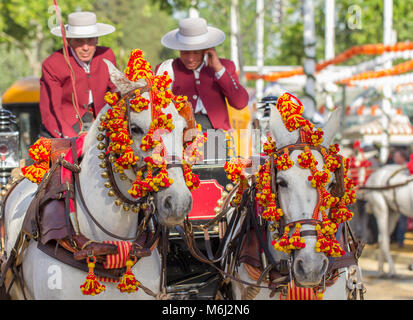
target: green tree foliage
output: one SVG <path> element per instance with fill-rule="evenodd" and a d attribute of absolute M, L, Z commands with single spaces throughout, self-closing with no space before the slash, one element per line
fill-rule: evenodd
<path fill-rule="evenodd" d="M 153 67 L 164 59 L 175 57 L 177 52 L 163 48 L 160 42 L 161 37 L 167 32 L 177 27 L 179 18 L 188 17 L 188 9 L 192 6 L 197 8 L 201 17 L 205 18 L 209 24 L 222 29 L 227 35 L 226 41 L 217 48 L 219 56 L 231 58 L 230 41 L 230 0 L 57 0 L 61 8 L 64 22 L 67 22 L 67 14 L 76 10 L 95 10 L 99 21 L 114 25 L 117 29 L 115 33 L 99 39 L 99 44 L 111 47 L 115 52 L 120 68 L 125 67 L 130 51 L 135 48 L 142 49 Z M 53 8 L 53 1 L 0 0 L 0 62 L 3 74 L 0 84 L 0 90 L 4 90 L 5 86 L 25 75 L 39 75 L 41 62 L 51 53 L 62 46 L 61 39 L 50 34 L 48 25 L 55 22 Z M 266 65 L 302 65 L 304 56 L 303 43 L 302 0 L 265 0 L 265 32 L 264 41 Z M 335 17 L 335 53 L 338 54 L 353 46 L 358 45 L 383 42 L 383 0 L 336 0 Z M 256 0 L 239 0 L 239 10 L 243 61 L 244 65 L 254 65 L 256 57 Z M 412 40 L 413 28 L 413 1 L 395 1 L 393 9 L 393 27 L 397 33 L 397 41 Z M 317 43 L 316 57 L 319 62 L 324 59 L 324 37 L 325 15 L 324 0 L 314 0 Z M 355 57 L 346 63 L 353 64 L 369 58 L 363 57 Z"/>
<path fill-rule="evenodd" d="M 42 61 L 55 49 L 61 46 L 61 40 L 50 33 L 49 27 L 58 24 L 54 9 L 53 1 L 0 0 L 0 39 L 1 67 L 3 76 L 0 82 L 0 92 L 4 92 L 6 88 L 18 79 L 24 76 L 33 75 L 40 76 Z M 91 9 L 90 1 L 86 0 L 78 0 L 74 1 L 59 1 L 59 5 L 64 20 L 68 13 L 78 10 L 87 10 Z"/>
<path fill-rule="evenodd" d="M 36 1 L 14 0 L 2 0 L 0 3 L 0 28 L 1 42 L 9 44 L 9 48 L 13 47 L 21 50 L 33 69 L 34 74 L 39 75 L 41 63 L 45 56 L 47 49 L 49 51 L 53 36 L 49 33 L 49 27 L 57 25 L 58 21 L 54 10 L 53 1 Z M 81 9 L 86 10 L 91 8 L 88 0 L 78 0 L 76 1 L 66 1 L 59 3 L 60 8 L 63 16 L 66 16 L 70 12 Z"/>
<path fill-rule="evenodd" d="M 161 10 L 159 4 L 154 4 L 148 0 L 101 0 L 95 2 L 94 7 L 96 13 L 102 22 L 106 22 L 115 25 L 117 29 L 115 33 L 101 38 L 100 43 L 111 47 L 115 52 L 118 62 L 119 67 L 123 68 L 126 67 L 130 52 L 134 49 L 138 48 L 143 50 L 145 58 L 150 62 L 153 67 L 174 53 L 169 50 L 162 47 L 161 43 L 161 39 L 163 35 L 175 27 L 176 23 L 169 13 Z"/>
<path fill-rule="evenodd" d="M 55 50 L 62 48 L 62 39 L 51 34 L 49 27 L 57 25 L 58 21 L 55 14 L 53 1 L 0 0 L 0 64 L 3 72 L 3 76 L 0 81 L 0 92 L 4 92 L 13 82 L 20 78 L 31 75 L 40 76 L 42 61 Z M 154 4 L 149 0 L 59 0 L 58 4 L 61 10 L 63 23 L 67 24 L 67 15 L 72 12 L 81 10 L 85 11 L 90 10 L 96 13 L 99 22 L 112 24 L 116 27 L 116 31 L 99 39 L 99 45 L 109 46 L 114 50 L 118 63 L 121 68 L 125 67 L 131 50 L 138 48 L 143 50 L 147 59 L 154 66 L 166 58 L 176 54 L 162 47 L 160 40 L 163 34 L 176 26 L 176 20 L 166 11 L 161 10 L 159 4 Z"/>
<path fill-rule="evenodd" d="M 192 5 L 190 4 L 195 3 L 198 1 L 190 0 L 152 0 L 153 3 L 159 5 L 160 9 L 170 14 L 174 13 L 178 10 L 183 10 L 187 9 Z"/>

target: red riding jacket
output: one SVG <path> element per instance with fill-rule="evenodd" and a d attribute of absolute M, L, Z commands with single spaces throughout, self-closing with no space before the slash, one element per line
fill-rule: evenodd
<path fill-rule="evenodd" d="M 227 130 L 231 128 L 227 106 L 225 99 L 226 98 L 230 106 L 236 109 L 242 109 L 248 105 L 249 96 L 246 90 L 239 82 L 234 63 L 230 60 L 226 59 L 220 59 L 221 63 L 226 69 L 223 75 L 218 80 L 215 76 L 215 71 L 210 67 L 205 66 L 201 69 L 198 81 L 197 82 L 193 71 L 186 68 L 179 58 L 173 61 L 172 65 L 174 73 L 174 79 L 172 91 L 175 95 L 186 95 L 193 106 L 194 110 L 199 96 L 200 97 L 212 124 L 215 129 L 220 129 Z"/>
<path fill-rule="evenodd" d="M 40 108 L 42 123 L 45 127 L 53 136 L 58 138 L 67 137 L 73 137 L 78 135 L 73 126 L 77 123 L 76 112 L 72 100 L 72 95 L 73 89 L 70 74 L 70 70 L 65 60 L 62 48 L 48 57 L 42 64 L 42 76 L 40 80 Z M 106 92 L 115 90 L 115 87 L 110 80 L 107 66 L 103 59 L 107 59 L 116 65 L 116 60 L 113 52 L 110 48 L 98 46 L 90 65 L 90 74 L 86 73 L 82 67 L 77 62 L 69 49 L 69 61 L 74 71 L 77 96 L 79 104 L 79 112 L 81 117 L 88 111 L 89 95 L 89 90 L 92 90 L 94 113 L 97 114 L 105 104 L 104 97 Z"/>

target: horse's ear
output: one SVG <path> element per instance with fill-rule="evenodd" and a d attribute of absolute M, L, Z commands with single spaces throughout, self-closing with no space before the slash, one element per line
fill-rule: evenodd
<path fill-rule="evenodd" d="M 112 82 L 120 92 L 122 97 L 123 96 L 133 90 L 135 90 L 146 86 L 147 82 L 143 79 L 141 79 L 135 82 L 131 81 L 119 70 L 108 60 L 107 59 L 103 59 L 106 64 L 107 64 L 108 68 L 109 75 Z"/>
<path fill-rule="evenodd" d="M 270 130 L 274 139 L 276 144 L 276 148 L 279 149 L 285 146 L 296 143 L 299 137 L 299 132 L 297 130 L 290 132 L 286 127 L 276 106 L 271 106 L 270 119 Z"/>
<path fill-rule="evenodd" d="M 331 112 L 327 121 L 323 128 L 324 133 L 322 145 L 327 148 L 331 145 L 334 139 L 336 134 L 340 127 L 342 112 L 342 107 L 340 107 Z"/>
<path fill-rule="evenodd" d="M 173 61 L 173 59 L 168 59 L 160 64 L 156 72 L 156 75 L 162 75 L 166 70 L 169 76 L 172 80 L 172 81 L 176 80 L 174 78 L 174 73 L 172 65 Z"/>

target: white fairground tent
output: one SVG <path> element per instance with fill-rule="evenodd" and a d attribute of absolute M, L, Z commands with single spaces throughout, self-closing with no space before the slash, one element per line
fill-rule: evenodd
<path fill-rule="evenodd" d="M 342 143 L 349 144 L 353 141 L 358 140 L 364 145 L 380 145 L 384 139 L 383 135 L 388 135 L 390 144 L 396 146 L 408 146 L 413 144 L 413 127 L 409 119 L 406 115 L 397 115 L 390 120 L 387 128 L 385 129 L 389 132 L 386 132 L 379 117 L 366 123 L 355 125 L 345 129 L 342 133 Z"/>
<path fill-rule="evenodd" d="M 413 96 L 412 92 L 413 76 L 413 41 L 396 43 L 396 36 L 392 26 L 392 0 L 383 0 L 384 7 L 383 14 L 383 44 L 369 44 L 353 47 L 338 55 L 334 55 L 334 37 L 330 36 L 334 29 L 334 13 L 334 0 L 326 0 L 326 45 L 325 60 L 315 64 L 313 76 L 315 83 L 316 94 L 315 99 L 319 115 L 316 111 L 310 119 L 322 122 L 336 106 L 343 106 L 343 119 L 341 137 L 342 142 L 352 143 L 355 139 L 360 140 L 365 144 L 374 144 L 380 148 L 380 159 L 382 163 L 386 162 L 391 145 L 407 145 L 413 142 L 413 135 L 409 118 L 404 113 L 412 108 Z M 304 67 L 285 66 L 265 67 L 243 67 L 248 80 L 264 80 L 266 84 L 263 95 L 277 95 L 288 90 L 299 97 L 306 94 L 308 87 L 308 67 L 304 63 Z M 353 66 L 341 66 L 342 63 L 356 55 L 370 56 L 369 60 Z M 393 66 L 395 60 L 403 62 Z"/>

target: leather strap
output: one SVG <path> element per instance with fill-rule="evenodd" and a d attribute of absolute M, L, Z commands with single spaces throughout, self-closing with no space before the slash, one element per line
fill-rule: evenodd
<path fill-rule="evenodd" d="M 318 235 L 316 230 L 303 230 L 305 231 L 301 231 L 300 234 L 301 237 L 312 236 L 316 236 Z"/>
<path fill-rule="evenodd" d="M 268 286 L 264 286 L 258 285 L 255 283 L 251 283 L 235 277 L 233 275 L 226 272 L 221 269 L 215 265 L 215 264 L 208 260 L 209 259 L 202 254 L 196 246 L 193 245 L 194 241 L 192 236 L 181 227 L 183 226 L 177 226 L 176 229 L 181 236 L 184 241 L 187 245 L 188 249 L 193 256 L 199 261 L 207 264 L 211 266 L 218 271 L 221 275 L 229 278 L 232 280 L 239 282 L 243 284 L 248 285 L 255 287 L 269 289 L 269 287 Z"/>
<path fill-rule="evenodd" d="M 66 250 L 59 246 L 57 246 L 50 241 L 46 244 L 42 244 L 41 242 L 38 242 L 38 249 L 50 256 L 68 265 L 81 270 L 87 273 L 89 269 L 85 260 L 75 260 L 72 253 L 70 251 Z M 100 263 L 96 263 L 94 271 L 96 275 L 115 279 L 119 279 L 123 275 L 127 268 L 111 269 L 105 269 Z"/>
<path fill-rule="evenodd" d="M 74 245 L 72 237 L 71 223 L 70 220 L 70 201 L 71 199 L 69 190 L 67 190 L 65 193 L 65 200 L 64 213 L 66 221 L 67 234 L 69 237 L 69 242 Z M 69 185 L 68 188 L 69 189 Z"/>
<path fill-rule="evenodd" d="M 84 198 L 80 182 L 79 173 L 80 172 L 73 172 L 75 184 L 75 187 L 77 191 L 77 194 L 85 212 L 90 218 L 97 227 L 106 234 L 114 238 L 125 241 L 135 240 L 137 236 L 131 237 L 123 237 L 115 234 L 109 231 L 100 224 L 90 211 L 87 206 Z M 72 140 L 72 150 L 73 160 L 75 164 L 78 164 L 77 153 L 76 143 L 75 140 Z"/>
<path fill-rule="evenodd" d="M 260 244 L 261 249 L 263 250 L 268 261 L 270 265 L 272 265 L 274 268 L 276 264 L 272 255 L 269 250 L 268 246 L 268 242 L 264 239 L 263 238 L 263 230 L 260 230 L 258 226 L 256 217 L 255 216 L 255 211 L 254 207 L 255 201 L 251 200 L 248 205 L 247 213 L 247 217 L 250 219 Z M 256 191 L 255 187 L 251 199 L 255 199 Z"/>

